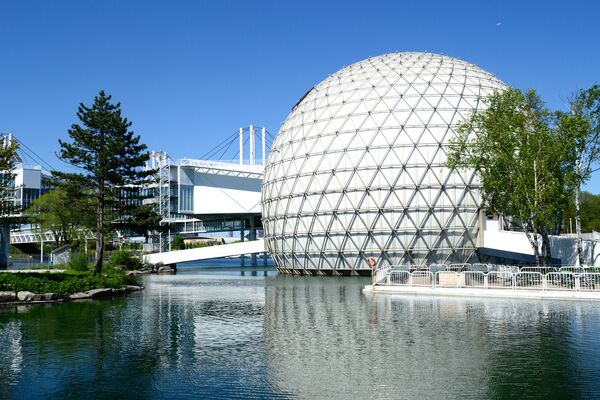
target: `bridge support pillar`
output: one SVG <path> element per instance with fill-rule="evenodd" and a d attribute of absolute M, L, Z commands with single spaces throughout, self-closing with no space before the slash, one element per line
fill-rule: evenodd
<path fill-rule="evenodd" d="M 0 225 L 0 270 L 4 270 L 8 269 L 9 263 L 10 234 L 10 225 L 6 224 L 7 225 Z"/>
<path fill-rule="evenodd" d="M 250 220 L 250 234 L 249 236 L 250 240 L 256 240 L 256 234 L 255 217 L 251 215 Z M 252 253 L 251 256 L 251 266 L 256 266 L 257 264 L 257 253 Z"/>
<path fill-rule="evenodd" d="M 245 229 L 244 231 L 245 225 L 245 218 L 241 217 L 240 221 L 241 225 L 240 232 L 240 241 L 243 242 L 245 241 L 245 237 L 244 235 Z M 241 253 L 240 258 L 241 265 L 243 268 L 245 261 L 245 255 Z"/>

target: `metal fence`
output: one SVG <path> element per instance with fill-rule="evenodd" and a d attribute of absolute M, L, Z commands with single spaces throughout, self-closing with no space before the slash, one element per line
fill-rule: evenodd
<path fill-rule="evenodd" d="M 394 266 L 375 269 L 374 275 L 374 285 L 457 288 L 506 289 L 518 290 L 565 291 L 600 291 L 600 273 L 595 269 L 568 267 L 559 268 L 503 266 L 486 264 L 453 264 L 449 265 L 441 264 L 433 264 L 428 267 Z"/>

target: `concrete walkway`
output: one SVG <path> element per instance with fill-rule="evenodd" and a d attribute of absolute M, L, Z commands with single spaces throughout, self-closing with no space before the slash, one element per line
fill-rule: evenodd
<path fill-rule="evenodd" d="M 453 288 L 431 287 L 403 286 L 391 286 L 367 285 L 362 292 L 369 293 L 379 293 L 409 295 L 440 296 L 469 297 L 482 297 L 505 298 L 528 299 L 551 299 L 600 301 L 600 292 L 584 291 L 531 290 L 523 289 L 494 289 L 472 288 Z"/>
<path fill-rule="evenodd" d="M 192 261 L 220 258 L 232 256 L 236 256 L 245 254 L 260 253 L 265 251 L 264 242 L 261 238 L 260 240 L 247 241 L 230 244 L 211 246 L 199 248 L 150 254 L 144 256 L 144 261 L 153 264 L 162 263 L 166 265 Z"/>

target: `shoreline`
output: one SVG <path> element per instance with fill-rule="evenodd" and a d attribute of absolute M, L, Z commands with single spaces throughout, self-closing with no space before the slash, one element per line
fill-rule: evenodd
<path fill-rule="evenodd" d="M 56 293 L 36 293 L 25 291 L 14 292 L 10 291 L 0 291 L 0 307 L 7 307 L 11 306 L 67 303 L 75 301 L 88 300 L 93 300 L 124 296 L 144 290 L 144 286 L 132 285 L 128 285 L 125 287 L 116 289 L 110 288 L 103 288 L 93 289 L 83 292 L 78 292 L 67 295 Z M 9 300 L 5 300 L 8 296 Z"/>

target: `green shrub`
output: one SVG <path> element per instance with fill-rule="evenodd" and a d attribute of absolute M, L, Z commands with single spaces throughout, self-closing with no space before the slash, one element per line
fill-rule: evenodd
<path fill-rule="evenodd" d="M 128 284 L 136 284 L 136 279 L 133 277 L 127 277 L 124 273 L 104 274 L 94 275 L 90 272 L 85 273 L 79 272 L 67 272 L 63 273 L 0 273 L 0 291 L 30 291 L 36 293 L 58 293 L 66 295 L 98 288 L 121 288 Z"/>
<path fill-rule="evenodd" d="M 185 243 L 183 237 L 179 235 L 175 235 L 171 243 L 171 250 L 182 250 L 186 248 Z"/>
<path fill-rule="evenodd" d="M 75 253 L 71 253 L 67 267 L 69 269 L 76 271 L 88 271 L 88 259 L 86 253 L 76 252 Z"/>
<path fill-rule="evenodd" d="M 142 267 L 142 263 L 139 258 L 132 253 L 124 250 L 116 250 L 110 257 L 110 264 L 114 267 L 122 267 L 128 270 L 133 270 L 138 269 Z"/>

